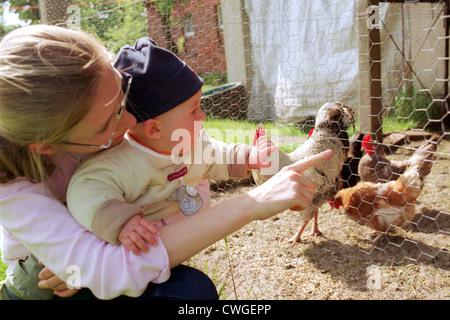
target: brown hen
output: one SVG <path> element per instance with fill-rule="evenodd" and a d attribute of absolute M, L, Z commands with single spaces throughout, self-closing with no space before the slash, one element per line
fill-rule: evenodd
<path fill-rule="evenodd" d="M 391 160 L 386 157 L 383 145 L 370 140 L 370 135 L 366 135 L 363 139 L 362 148 L 365 152 L 359 163 L 358 172 L 362 181 L 375 182 L 385 182 L 395 180 L 408 168 L 415 165 L 419 166 L 419 171 L 422 181 L 430 172 L 433 166 L 434 154 L 437 148 L 440 137 L 439 135 L 435 135 L 419 147 L 414 153 L 410 159 L 404 160 Z"/>
<path fill-rule="evenodd" d="M 361 182 L 354 187 L 340 190 L 334 198 L 333 204 L 337 208 L 342 207 L 348 215 L 357 220 L 365 223 L 374 229 L 376 236 L 375 241 L 377 241 L 381 235 L 393 227 L 405 227 L 414 217 L 416 200 L 420 193 L 421 187 L 421 179 L 418 167 L 417 165 L 408 168 L 397 180 L 384 183 Z"/>

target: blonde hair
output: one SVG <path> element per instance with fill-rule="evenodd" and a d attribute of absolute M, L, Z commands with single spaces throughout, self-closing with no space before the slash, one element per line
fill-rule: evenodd
<path fill-rule="evenodd" d="M 36 142 L 48 144 L 57 144 L 64 140 L 72 128 L 86 115 L 89 110 L 102 73 L 111 61 L 111 56 L 97 40 L 86 33 L 54 26 L 34 25 L 15 30 L 5 36 L 0 43 L 0 184 L 21 176 L 33 182 L 44 181 L 51 173 L 55 166 L 48 157 L 31 151 L 29 145 Z"/>

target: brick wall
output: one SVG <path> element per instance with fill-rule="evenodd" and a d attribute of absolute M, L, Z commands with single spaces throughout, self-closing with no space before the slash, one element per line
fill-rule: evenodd
<path fill-rule="evenodd" d="M 179 49 L 178 56 L 189 64 L 198 74 L 205 75 L 213 73 L 226 73 L 226 67 L 223 30 L 220 27 L 218 21 L 220 0 L 206 0 L 196 1 L 188 0 L 175 6 L 172 15 L 171 31 L 172 33 L 172 41 Z M 160 16 L 155 6 L 149 3 L 148 8 L 148 14 L 149 36 L 155 40 L 158 45 L 167 48 Z M 185 22 L 190 20 L 192 28 L 191 32 L 187 32 L 189 27 Z"/>

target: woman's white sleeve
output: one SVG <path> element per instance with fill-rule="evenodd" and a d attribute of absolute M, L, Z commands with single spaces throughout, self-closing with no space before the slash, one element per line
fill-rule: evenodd
<path fill-rule="evenodd" d="M 170 275 L 169 258 L 161 239 L 158 239 L 158 245 L 150 247 L 149 253 L 143 253 L 136 255 L 121 245 L 115 246 L 99 239 L 76 222 L 64 205 L 48 193 L 44 193 L 41 185 L 31 183 L 24 179 L 18 179 L 7 184 L 0 185 L 0 224 L 10 232 L 56 275 L 71 285 L 89 288 L 95 296 L 101 299 L 109 299 L 122 295 L 134 297 L 140 296 L 150 282 L 159 283 L 166 281 Z"/>

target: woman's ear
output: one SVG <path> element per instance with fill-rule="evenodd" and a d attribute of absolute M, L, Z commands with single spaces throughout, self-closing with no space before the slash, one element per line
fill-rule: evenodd
<path fill-rule="evenodd" d="M 49 155 L 54 153 L 58 150 L 57 149 L 55 146 L 43 143 L 31 143 L 29 146 L 30 150 L 31 150 L 36 153 L 47 155 Z"/>
<path fill-rule="evenodd" d="M 160 139 L 161 137 L 161 132 L 158 126 L 158 121 L 155 119 L 149 119 L 144 122 L 144 132 L 147 137 L 153 139 Z"/>

